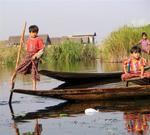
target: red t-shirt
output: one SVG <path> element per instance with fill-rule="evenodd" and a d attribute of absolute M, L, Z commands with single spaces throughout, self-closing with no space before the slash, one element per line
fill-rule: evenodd
<path fill-rule="evenodd" d="M 38 37 L 34 37 L 36 38 L 29 38 L 26 43 L 27 52 L 30 53 L 34 54 L 38 52 L 40 50 L 44 48 L 44 44 L 42 39 Z"/>

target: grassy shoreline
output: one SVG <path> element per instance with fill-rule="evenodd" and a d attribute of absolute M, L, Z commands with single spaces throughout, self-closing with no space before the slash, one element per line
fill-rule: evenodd
<path fill-rule="evenodd" d="M 45 50 L 44 54 L 42 58 L 42 62 L 45 63 L 54 63 L 54 62 L 59 64 L 62 63 L 71 63 L 85 61 L 95 60 L 97 57 L 98 48 L 94 45 L 85 45 L 78 43 L 70 41 L 66 41 L 61 44 L 57 45 L 53 45 L 45 48 Z M 1 65 L 14 66 L 16 62 L 18 48 L 16 47 L 6 47 L 6 45 L 4 45 L 0 44 L 0 63 Z M 24 47 L 22 50 L 21 57 L 24 57 L 25 52 Z"/>
<path fill-rule="evenodd" d="M 141 38 L 141 33 L 144 32 L 146 32 L 150 37 L 150 25 L 145 25 L 147 26 L 139 27 L 133 27 L 125 26 L 121 28 L 116 31 L 112 32 L 100 45 L 101 54 L 103 61 L 116 62 L 120 62 L 129 55 L 130 52 L 129 51 L 132 46 L 138 44 L 138 43 Z M 149 59 L 149 55 L 145 54 L 143 54 L 144 57 L 148 59 Z"/>

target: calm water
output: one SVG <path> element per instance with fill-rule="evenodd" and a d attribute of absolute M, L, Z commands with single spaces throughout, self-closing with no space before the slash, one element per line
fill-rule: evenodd
<path fill-rule="evenodd" d="M 0 135 L 30 135 L 37 131 L 41 132 L 41 135 L 126 135 L 135 133 L 141 130 L 146 134 L 150 134 L 149 130 L 150 114 L 150 104 L 149 100 L 120 101 L 100 101 L 76 103 L 68 102 L 61 100 L 49 98 L 45 98 L 14 93 L 13 97 L 12 106 L 9 106 L 8 101 L 10 92 L 8 83 L 11 75 L 14 69 L 8 68 L 1 68 L 0 73 Z M 72 66 L 66 66 L 66 69 L 58 66 L 54 66 L 48 67 L 51 69 L 76 71 L 85 72 L 108 72 L 112 70 L 120 70 L 120 65 L 107 63 L 102 65 L 98 60 L 96 63 L 84 64 L 79 64 Z M 64 83 L 47 77 L 41 76 L 41 80 L 38 84 L 38 89 L 49 89 L 54 88 Z M 15 88 L 31 88 L 30 76 L 24 76 L 18 75 Z M 92 115 L 85 115 L 84 110 L 88 108 L 94 108 L 99 110 L 99 112 Z M 119 83 L 104 84 L 107 86 L 121 85 L 123 83 L 117 82 Z"/>

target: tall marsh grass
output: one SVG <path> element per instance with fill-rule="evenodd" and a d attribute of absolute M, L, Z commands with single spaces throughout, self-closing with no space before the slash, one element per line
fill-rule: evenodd
<path fill-rule="evenodd" d="M 14 66 L 16 62 L 17 55 L 18 51 L 18 48 L 16 47 L 2 47 L 4 48 L 0 48 L 0 63 L 1 65 Z M 23 48 L 22 53 L 20 57 L 23 57 L 24 55 L 24 50 Z"/>
<path fill-rule="evenodd" d="M 150 34 L 150 25 L 146 25 L 148 26 L 138 27 L 133 27 L 125 26 L 121 28 L 116 31 L 112 32 L 102 43 L 100 46 L 101 54 L 102 58 L 104 61 L 115 62 L 121 62 L 125 57 L 129 56 L 129 51 L 132 46 L 138 44 L 138 43 L 141 38 L 141 34 L 142 32 L 146 32 L 149 36 Z M 147 59 L 149 56 L 145 54 L 144 55 Z"/>
<path fill-rule="evenodd" d="M 12 67 L 10 66 L 15 66 L 16 60 L 17 59 L 18 47 L 13 46 L 9 47 L 7 46 L 7 42 L 5 41 L 0 41 L 0 66 L 4 65 L 8 66 Z M 21 52 L 20 59 L 23 57 L 24 57 L 25 51 L 24 47 Z"/>
<path fill-rule="evenodd" d="M 17 48 L 6 48 L 8 49 L 4 48 L 1 48 L 0 51 L 0 64 L 3 65 L 13 65 L 14 64 L 16 59 L 15 59 L 17 56 Z"/>
<path fill-rule="evenodd" d="M 97 47 L 93 45 L 85 45 L 70 41 L 66 41 L 58 45 L 54 45 L 45 48 L 45 52 L 43 56 L 42 61 L 45 63 L 55 62 L 56 63 L 71 63 L 85 61 L 89 61 L 95 59 L 96 59 L 97 53 Z M 0 44 L 0 63 L 1 65 L 5 65 L 14 66 L 16 62 L 17 55 L 18 49 L 17 47 L 6 47 L 6 45 L 4 45 Z M 20 57 L 23 57 L 25 53 L 24 48 L 23 49 L 21 54 L 23 55 Z"/>
<path fill-rule="evenodd" d="M 97 50 L 98 48 L 96 46 L 92 45 L 84 45 L 76 42 L 70 41 L 69 40 L 64 42 L 59 45 L 54 45 L 48 48 L 46 48 L 44 57 L 44 61 L 46 62 L 50 62 L 65 63 L 71 63 L 83 61 L 89 61 L 95 59 L 96 59 L 97 55 Z"/>

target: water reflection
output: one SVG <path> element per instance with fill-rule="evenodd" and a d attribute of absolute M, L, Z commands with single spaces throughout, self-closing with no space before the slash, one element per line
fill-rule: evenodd
<path fill-rule="evenodd" d="M 35 121 L 34 131 L 33 132 L 29 131 L 25 132 L 21 134 L 19 128 L 17 124 L 18 124 L 18 121 L 16 120 L 16 116 L 15 116 L 13 108 L 11 104 L 9 104 L 11 115 L 13 120 L 12 127 L 14 130 L 16 135 L 41 135 L 43 128 L 42 130 L 42 125 L 43 124 L 39 123 L 39 119 L 37 118 L 33 121 Z"/>
<path fill-rule="evenodd" d="M 16 135 L 41 135 L 43 129 L 42 128 L 42 124 L 40 124 L 38 119 L 36 119 L 35 122 L 34 131 L 32 132 L 33 131 L 28 131 L 21 134 L 18 127 L 16 122 L 14 120 L 14 124 L 13 122 L 12 126 L 14 129 Z"/>
<path fill-rule="evenodd" d="M 51 63 L 47 64 L 49 63 L 43 64 L 41 65 L 41 69 L 45 69 L 55 71 L 70 71 L 75 72 L 73 71 L 78 72 L 106 72 L 117 71 L 121 71 L 122 69 L 122 67 L 121 63 L 102 63 L 100 59 L 98 59 L 96 60 L 83 62 L 67 63 Z"/>
<path fill-rule="evenodd" d="M 102 69 L 101 67 L 102 71 L 107 72 L 117 71 L 121 71 L 122 69 L 122 63 L 103 63 L 97 62 L 101 65 Z"/>
<path fill-rule="evenodd" d="M 20 132 L 16 122 L 14 120 L 14 123 L 12 123 L 12 127 L 15 131 L 15 133 L 16 135 L 20 135 Z"/>
<path fill-rule="evenodd" d="M 124 113 L 123 114 L 122 118 L 124 119 L 125 123 L 124 127 L 129 134 L 142 135 L 147 135 L 149 132 L 149 126 L 148 122 L 150 122 L 150 100 L 135 100 L 129 101 L 131 100 L 125 101 L 127 100 L 115 101 L 117 100 L 113 101 L 101 101 L 81 102 L 66 102 L 58 104 L 58 105 L 46 107 L 47 108 L 43 109 L 33 112 L 29 112 L 23 115 L 15 115 L 13 108 L 10 105 L 11 114 L 12 112 L 12 117 L 14 121 L 14 127 L 17 135 L 20 135 L 19 132 L 17 125 L 18 122 L 24 122 L 30 120 L 35 120 L 35 128 L 34 132 L 37 131 L 39 131 L 39 135 L 41 134 L 42 130 L 42 125 L 39 124 L 38 119 L 39 119 L 48 118 L 46 119 L 57 117 L 66 117 L 73 116 L 79 114 L 84 114 L 84 110 L 88 108 L 95 108 L 95 109 L 100 111 L 100 113 L 104 112 L 108 113 L 109 112 L 116 112 L 120 111 Z M 26 133 L 22 134 L 25 135 L 25 134 Z"/>
<path fill-rule="evenodd" d="M 124 112 L 124 117 L 126 129 L 127 129 L 128 133 L 134 133 L 138 135 L 144 135 L 148 134 L 149 127 L 148 122 L 150 122 L 150 112 L 144 113 L 130 113 L 126 112 L 125 114 Z"/>
<path fill-rule="evenodd" d="M 25 135 L 30 135 L 28 134 L 33 135 L 41 135 L 42 131 L 42 123 L 41 125 L 38 121 L 38 119 L 35 120 L 35 124 L 34 131 L 32 132 L 27 132 L 22 134 Z"/>

